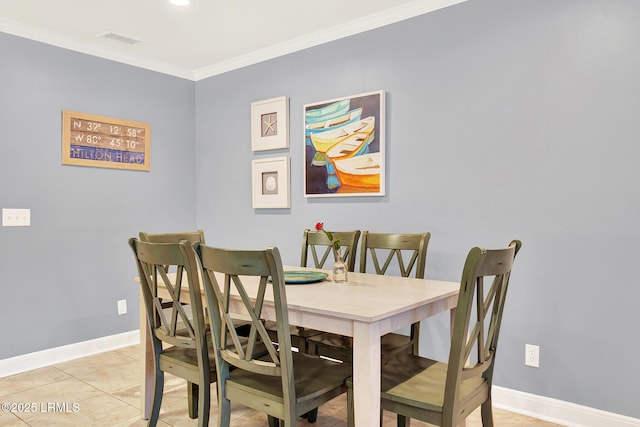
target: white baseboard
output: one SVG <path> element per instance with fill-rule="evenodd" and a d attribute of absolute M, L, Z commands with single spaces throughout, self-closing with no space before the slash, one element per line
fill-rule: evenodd
<path fill-rule="evenodd" d="M 492 393 L 494 407 L 567 426 L 576 427 L 640 427 L 640 419 L 633 418 L 551 398 L 536 395 L 497 386 L 493 386 Z M 0 361 L 0 378 L 20 373 L 91 355 L 139 344 L 139 329 L 128 332 L 45 350 L 5 359 Z"/>
<path fill-rule="evenodd" d="M 53 365 L 59 363 L 87 356 L 117 349 L 138 344 L 140 340 L 139 330 L 135 330 L 128 332 L 104 337 L 54 348 L 0 360 L 0 378 L 31 370 Z"/>
<path fill-rule="evenodd" d="M 566 426 L 579 427 L 640 427 L 640 419 L 625 416 L 592 408 L 577 404 L 509 389 L 493 385 L 492 392 L 492 399 L 494 407 Z"/>

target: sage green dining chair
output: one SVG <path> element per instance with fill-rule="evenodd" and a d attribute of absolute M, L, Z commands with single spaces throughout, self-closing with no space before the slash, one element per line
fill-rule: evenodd
<path fill-rule="evenodd" d="M 157 424 L 163 395 L 165 371 L 188 381 L 189 387 L 189 416 L 194 419 L 197 415 L 199 426 L 208 426 L 210 407 L 210 383 L 216 380 L 211 339 L 208 344 L 205 320 L 200 283 L 195 255 L 190 244 L 185 241 L 178 243 L 157 243 L 143 242 L 135 238 L 130 238 L 129 244 L 134 254 L 138 271 L 142 296 L 147 317 L 154 356 L 154 388 L 151 412 L 148 425 L 153 427 Z M 189 305 L 184 305 L 180 300 L 183 283 L 188 283 Z M 161 299 L 158 294 L 158 287 L 168 290 L 169 299 Z"/>
<path fill-rule="evenodd" d="M 491 389 L 499 335 L 508 287 L 514 259 L 521 247 L 521 241 L 514 240 L 504 249 L 490 250 L 474 247 L 468 254 L 463 270 L 452 334 L 448 363 L 440 362 L 408 353 L 398 353 L 381 365 L 381 408 L 396 413 L 398 427 L 408 426 L 411 417 L 436 426 L 454 427 L 480 406 L 483 427 L 493 426 Z M 354 426 L 352 381 L 348 380 L 348 427 Z"/>
<path fill-rule="evenodd" d="M 332 243 L 323 231 L 304 230 L 300 266 L 309 266 L 320 269 L 330 269 L 336 260 Z M 347 265 L 349 271 L 353 272 L 355 267 L 357 246 L 361 233 L 359 229 L 352 231 L 338 231 L 332 233 L 335 239 L 339 241 L 342 258 Z M 312 259 L 313 264 L 309 265 Z"/>
<path fill-rule="evenodd" d="M 427 251 L 431 233 L 427 232 L 416 234 L 386 233 L 379 233 L 364 231 L 362 235 L 359 270 L 361 272 L 368 272 L 380 275 L 392 274 L 423 279 L 425 274 Z M 310 353 L 343 360 L 352 360 L 352 338 L 330 333 L 321 333 L 308 338 L 309 348 Z M 381 351 L 384 358 L 395 351 L 408 351 L 418 355 L 419 347 L 420 323 L 417 322 L 411 325 L 409 336 L 399 333 L 390 333 L 381 337 Z"/>
<path fill-rule="evenodd" d="M 218 427 L 229 427 L 232 402 L 266 413 L 268 417 L 269 426 L 291 427 L 296 425 L 297 418 L 346 391 L 345 380 L 351 373 L 351 366 L 298 352 L 292 351 L 284 276 L 281 258 L 277 247 L 264 250 L 230 250 L 195 244 L 195 250 L 198 255 L 210 314 L 211 330 L 213 335 L 217 368 L 218 414 Z M 251 329 L 246 346 L 242 345 L 231 320 L 242 313 L 252 321 Z M 262 321 L 263 309 L 267 305 L 275 313 L 277 328 L 277 342 L 272 341 Z M 255 357 L 253 349 L 261 345 L 266 348 L 266 354 L 259 358 Z M 265 295 L 272 297 L 273 303 L 265 303 Z"/>
<path fill-rule="evenodd" d="M 303 234 L 302 248 L 300 266 L 305 267 L 312 267 L 320 269 L 331 269 L 333 264 L 336 260 L 332 244 L 326 235 L 322 232 L 313 231 L 306 229 Z M 354 271 L 356 252 L 361 231 L 359 230 L 344 232 L 333 232 L 334 237 L 340 241 L 341 247 L 341 254 L 350 271 Z M 299 327 L 292 325 L 290 331 L 291 335 L 292 345 L 297 348 L 302 352 L 309 353 L 309 338 L 322 333 L 321 331 Z M 271 337 L 275 340 L 277 328 L 275 322 L 271 321 L 266 321 L 265 326 Z"/>
<path fill-rule="evenodd" d="M 188 244 L 191 244 L 197 242 L 205 243 L 204 231 L 200 229 L 192 231 L 159 233 L 140 232 L 139 235 L 140 240 L 144 242 L 157 243 L 178 243 L 185 240 Z M 198 384 L 189 383 L 187 388 L 188 392 L 188 411 L 190 418 L 196 418 L 198 405 L 197 406 Z M 174 302 L 170 300 L 162 301 L 163 308 L 171 308 Z M 177 312 L 173 310 L 172 314 L 175 316 Z M 189 305 L 183 302 L 182 305 Z"/>

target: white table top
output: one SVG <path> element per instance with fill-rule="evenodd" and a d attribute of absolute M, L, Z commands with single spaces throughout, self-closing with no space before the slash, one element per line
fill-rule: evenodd
<path fill-rule="evenodd" d="M 286 284 L 287 304 L 290 310 L 303 310 L 307 312 L 342 317 L 361 322 L 369 323 L 382 320 L 422 305 L 452 296 L 457 298 L 459 290 L 459 283 L 378 275 L 366 273 L 348 272 L 348 283 L 335 283 L 329 280 L 310 284 Z M 315 270 L 287 266 L 284 270 Z"/>

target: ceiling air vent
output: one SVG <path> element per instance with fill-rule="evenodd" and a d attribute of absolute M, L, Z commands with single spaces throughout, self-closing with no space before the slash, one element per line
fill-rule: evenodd
<path fill-rule="evenodd" d="M 119 34 L 109 31 L 105 32 L 97 35 L 97 37 L 113 40 L 122 43 L 130 45 L 134 45 L 141 42 L 140 40 L 135 39 Z"/>

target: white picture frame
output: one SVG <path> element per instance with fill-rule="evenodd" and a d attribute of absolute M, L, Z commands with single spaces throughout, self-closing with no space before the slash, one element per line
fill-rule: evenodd
<path fill-rule="evenodd" d="M 253 102 L 251 105 L 251 147 L 252 151 L 258 151 L 289 148 L 289 104 L 288 97 L 283 96 L 266 100 Z"/>
<path fill-rule="evenodd" d="M 254 209 L 275 208 L 290 208 L 290 160 L 288 156 L 260 159 L 252 160 L 252 205 Z"/>

